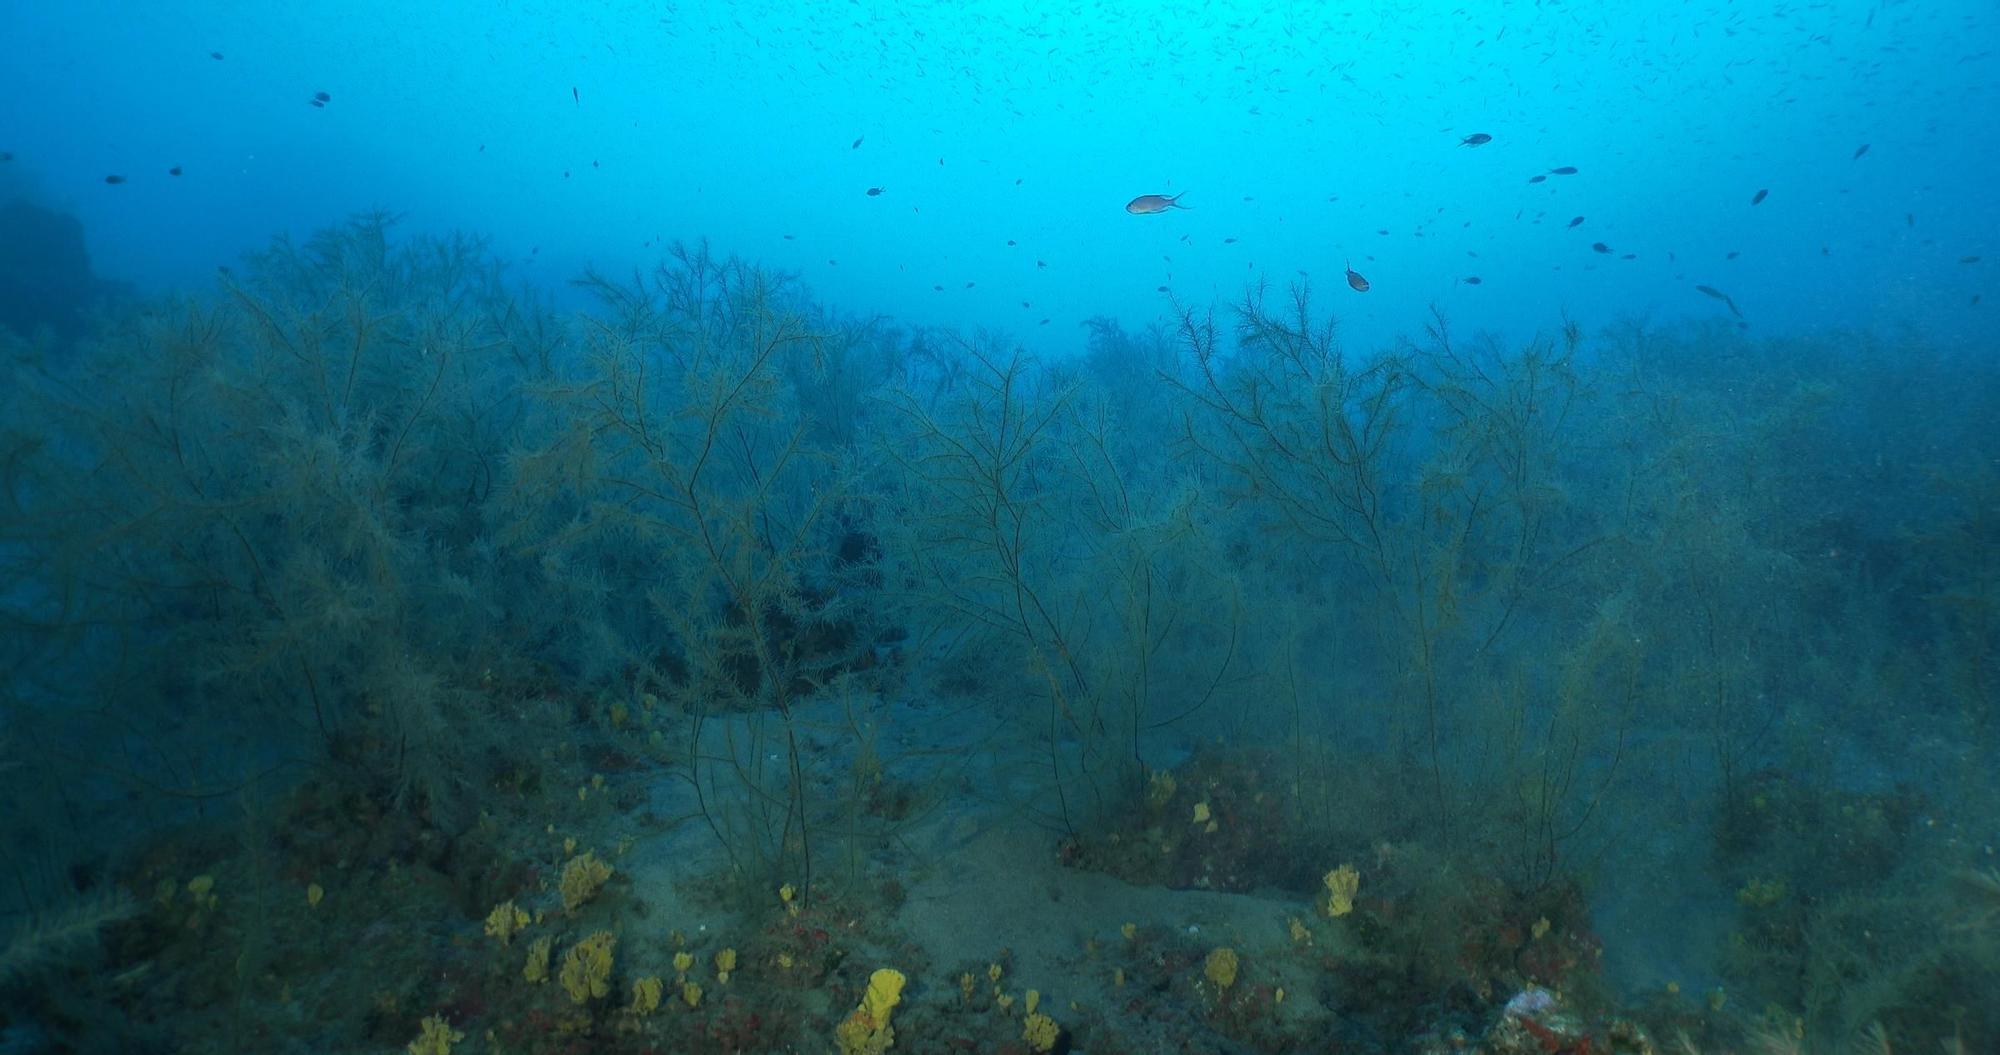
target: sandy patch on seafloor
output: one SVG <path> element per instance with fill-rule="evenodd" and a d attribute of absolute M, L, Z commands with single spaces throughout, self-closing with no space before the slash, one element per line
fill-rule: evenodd
<path fill-rule="evenodd" d="M 1107 875 L 1062 867 L 1056 860 L 1056 837 L 1051 833 L 1008 825 L 975 831 L 963 820 L 949 850 L 924 856 L 927 866 L 909 879 L 908 898 L 894 924 L 947 971 L 964 962 L 989 962 L 1010 951 L 1013 986 L 1042 989 L 1047 1000 L 1095 1000 L 1109 991 L 1114 957 L 1102 951 L 1094 960 L 1086 945 L 1094 938 L 1105 951 L 1117 948 L 1123 923 L 1173 928 L 1201 947 L 1230 946 L 1245 956 L 1291 948 L 1287 919 L 1310 909 L 1303 903 L 1245 895 L 1134 886 Z"/>

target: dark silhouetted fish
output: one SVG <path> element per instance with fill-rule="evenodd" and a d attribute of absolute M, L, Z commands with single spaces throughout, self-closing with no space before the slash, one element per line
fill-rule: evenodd
<path fill-rule="evenodd" d="M 0 163 L 12 161 L 14 156 L 11 152 L 0 152 Z"/>
<path fill-rule="evenodd" d="M 1544 182 L 1546 179 L 1546 175 L 1539 174 L 1528 178 L 1527 183 L 1534 184 Z"/>
<path fill-rule="evenodd" d="M 880 196 L 883 192 L 883 188 L 878 186 L 869 188 L 865 191 L 866 195 L 871 197 Z"/>
<path fill-rule="evenodd" d="M 1869 144 L 1864 143 L 1859 146 L 1853 154 L 1851 160 L 1858 159 L 1866 154 L 1870 148 Z"/>
<path fill-rule="evenodd" d="M 126 182 L 126 178 L 121 175 L 112 174 L 104 177 L 103 182 L 109 185 L 118 185 Z"/>
<path fill-rule="evenodd" d="M 865 136 L 857 137 L 851 144 L 850 149 L 857 149 L 863 143 Z"/>
<path fill-rule="evenodd" d="M 1760 204 L 1768 195 L 1768 189 L 1758 189 L 1749 203 L 1753 206 Z"/>
<path fill-rule="evenodd" d="M 1464 137 L 1461 141 L 1461 145 L 1466 146 L 1475 147 L 1490 142 L 1493 138 L 1491 135 L 1483 133 L 1475 133 Z"/>
<path fill-rule="evenodd" d="M 1593 250 L 1599 253 L 1608 254 L 1612 252 L 1611 248 L 1605 243 L 1601 242 L 1597 242 L 1592 245 Z"/>
<path fill-rule="evenodd" d="M 330 101 L 330 94 L 324 91 L 319 91 L 314 94 L 314 100 L 323 104 Z"/>
<path fill-rule="evenodd" d="M 1722 300 L 1736 317 L 1742 319 L 1743 315 L 1729 296 L 1716 288 L 1705 285 L 1696 285 L 1694 289 L 1713 298 Z"/>
<path fill-rule="evenodd" d="M 1366 293 L 1370 288 L 1370 284 L 1367 279 L 1354 270 L 1349 265 L 1344 264 L 1347 282 L 1354 291 Z"/>
<path fill-rule="evenodd" d="M 1958 262 L 1961 264 L 1975 264 L 1980 262 L 1982 257 L 1975 255 L 1961 257 Z"/>
<path fill-rule="evenodd" d="M 1482 280 L 1479 276 L 1468 276 L 1462 280 L 1466 284 L 1475 286 L 1480 285 Z"/>
<path fill-rule="evenodd" d="M 182 175 L 183 169 L 182 167 L 177 165 L 172 167 L 168 170 L 170 176 L 178 177 L 178 176 Z"/>
<path fill-rule="evenodd" d="M 214 60 L 220 61 L 224 59 L 223 53 L 216 51 L 211 51 L 208 56 Z"/>
<path fill-rule="evenodd" d="M 1576 216 L 1567 225 L 1570 229 L 1580 225 L 1584 222 L 1585 217 L 1581 216 Z"/>
<path fill-rule="evenodd" d="M 1563 166 L 1549 170 L 1550 174 L 1557 175 L 1573 175 L 1578 173 L 1578 168 L 1571 166 Z"/>
<path fill-rule="evenodd" d="M 1186 193 L 1182 192 L 1171 197 L 1155 194 L 1147 194 L 1136 197 L 1129 202 L 1125 208 L 1128 213 L 1137 215 L 1162 213 L 1171 208 L 1187 209 L 1191 207 L 1179 205 L 1176 200 Z"/>

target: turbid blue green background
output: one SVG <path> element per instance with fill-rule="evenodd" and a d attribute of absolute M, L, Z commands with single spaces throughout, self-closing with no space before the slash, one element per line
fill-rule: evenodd
<path fill-rule="evenodd" d="M 1992 305 L 1975 303 L 1996 261 L 1990 149 L 2000 126 L 2000 30 L 1987 3 L 1656 4 L 600 3 L 89 3 L 0 4 L 2 189 L 19 188 L 83 218 L 99 273 L 150 289 L 192 284 L 278 230 L 304 233 L 367 207 L 404 211 L 412 228 L 480 230 L 529 274 L 557 286 L 583 267 L 651 263 L 661 241 L 707 235 L 719 249 L 801 272 L 822 299 L 855 315 L 1009 329 L 1052 352 L 1077 342 L 1075 323 L 1098 314 L 1141 325 L 1168 310 L 1161 286 L 1190 303 L 1236 299 L 1246 279 L 1337 286 L 1349 260 L 1374 289 L 1336 303 L 1351 341 L 1372 345 L 1405 331 L 1435 302 L 1461 327 L 1525 333 L 1566 312 L 1589 325 L 1727 311 L 1693 286 L 1725 290 L 1763 334 L 1839 326 L 1918 326 L 1940 341 L 1992 339 Z M 1147 192 L 1182 193 L 1192 210 L 1135 218 L 1122 203 Z M 1495 137 L 1476 149 L 1458 145 L 1472 131 Z M 1576 176 L 1527 179 L 1568 164 Z"/>

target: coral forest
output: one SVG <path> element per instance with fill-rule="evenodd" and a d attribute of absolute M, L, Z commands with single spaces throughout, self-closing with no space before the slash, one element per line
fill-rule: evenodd
<path fill-rule="evenodd" d="M 1541 334 L 1503 340 L 1422 316 L 1390 347 L 1347 347 L 1325 292 L 1258 286 L 1136 333 L 1107 318 L 1033 341 L 848 318 L 787 275 L 683 243 L 651 271 L 578 277 L 579 311 L 515 282 L 478 238 L 411 234 L 366 215 L 302 241 L 278 240 L 193 294 L 99 315 L 75 343 L 8 335 L 0 409 L 0 803 L 0 1050 L 93 1052 L 726 1053 L 1589 1053 L 1993 1050 L 2000 1042 L 2000 439 L 2000 366 L 1914 336 L 1757 337 L 1729 326 L 1548 322 Z"/>

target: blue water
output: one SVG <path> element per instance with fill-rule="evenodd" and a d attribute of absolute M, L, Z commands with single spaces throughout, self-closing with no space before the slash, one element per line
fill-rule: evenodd
<path fill-rule="evenodd" d="M 1407 332 L 1427 305 L 1445 306 L 1463 326 L 1526 334 L 1562 311 L 1590 324 L 1723 313 L 1696 285 L 1724 290 L 1763 333 L 1917 324 L 1941 340 L 1993 339 L 1992 313 L 1971 302 L 1988 286 L 2000 220 L 1990 183 L 1996 29 L 1984 3 L 1753 5 L 1414 4 L 1333 12 L 1254 5 L 589 5 L 141 4 L 7 4 L 0 148 L 15 155 L 1 179 L 80 216 L 99 272 L 156 289 L 188 286 L 276 231 L 306 232 L 363 208 L 393 208 L 422 230 L 477 229 L 527 273 L 555 286 L 586 264 L 615 269 L 652 261 L 662 240 L 707 235 L 719 249 L 797 271 L 829 302 L 916 323 L 1004 326 L 1054 350 L 1074 343 L 1076 322 L 1104 314 L 1136 326 L 1163 314 L 1166 298 L 1232 300 L 1247 281 L 1340 283 L 1349 262 L 1373 284 L 1369 296 L 1340 304 L 1348 335 L 1364 346 Z M 1135 218 L 1121 209 L 1136 194 L 1185 192 L 1189 210 Z"/>
<path fill-rule="evenodd" d="M 0 3 L 0 1051 L 1217 1052 L 2000 1051 L 2000 336 L 1991 278 L 2000 262 L 2000 10 L 1987 2 L 1290 4 L 960 3 Z"/>

